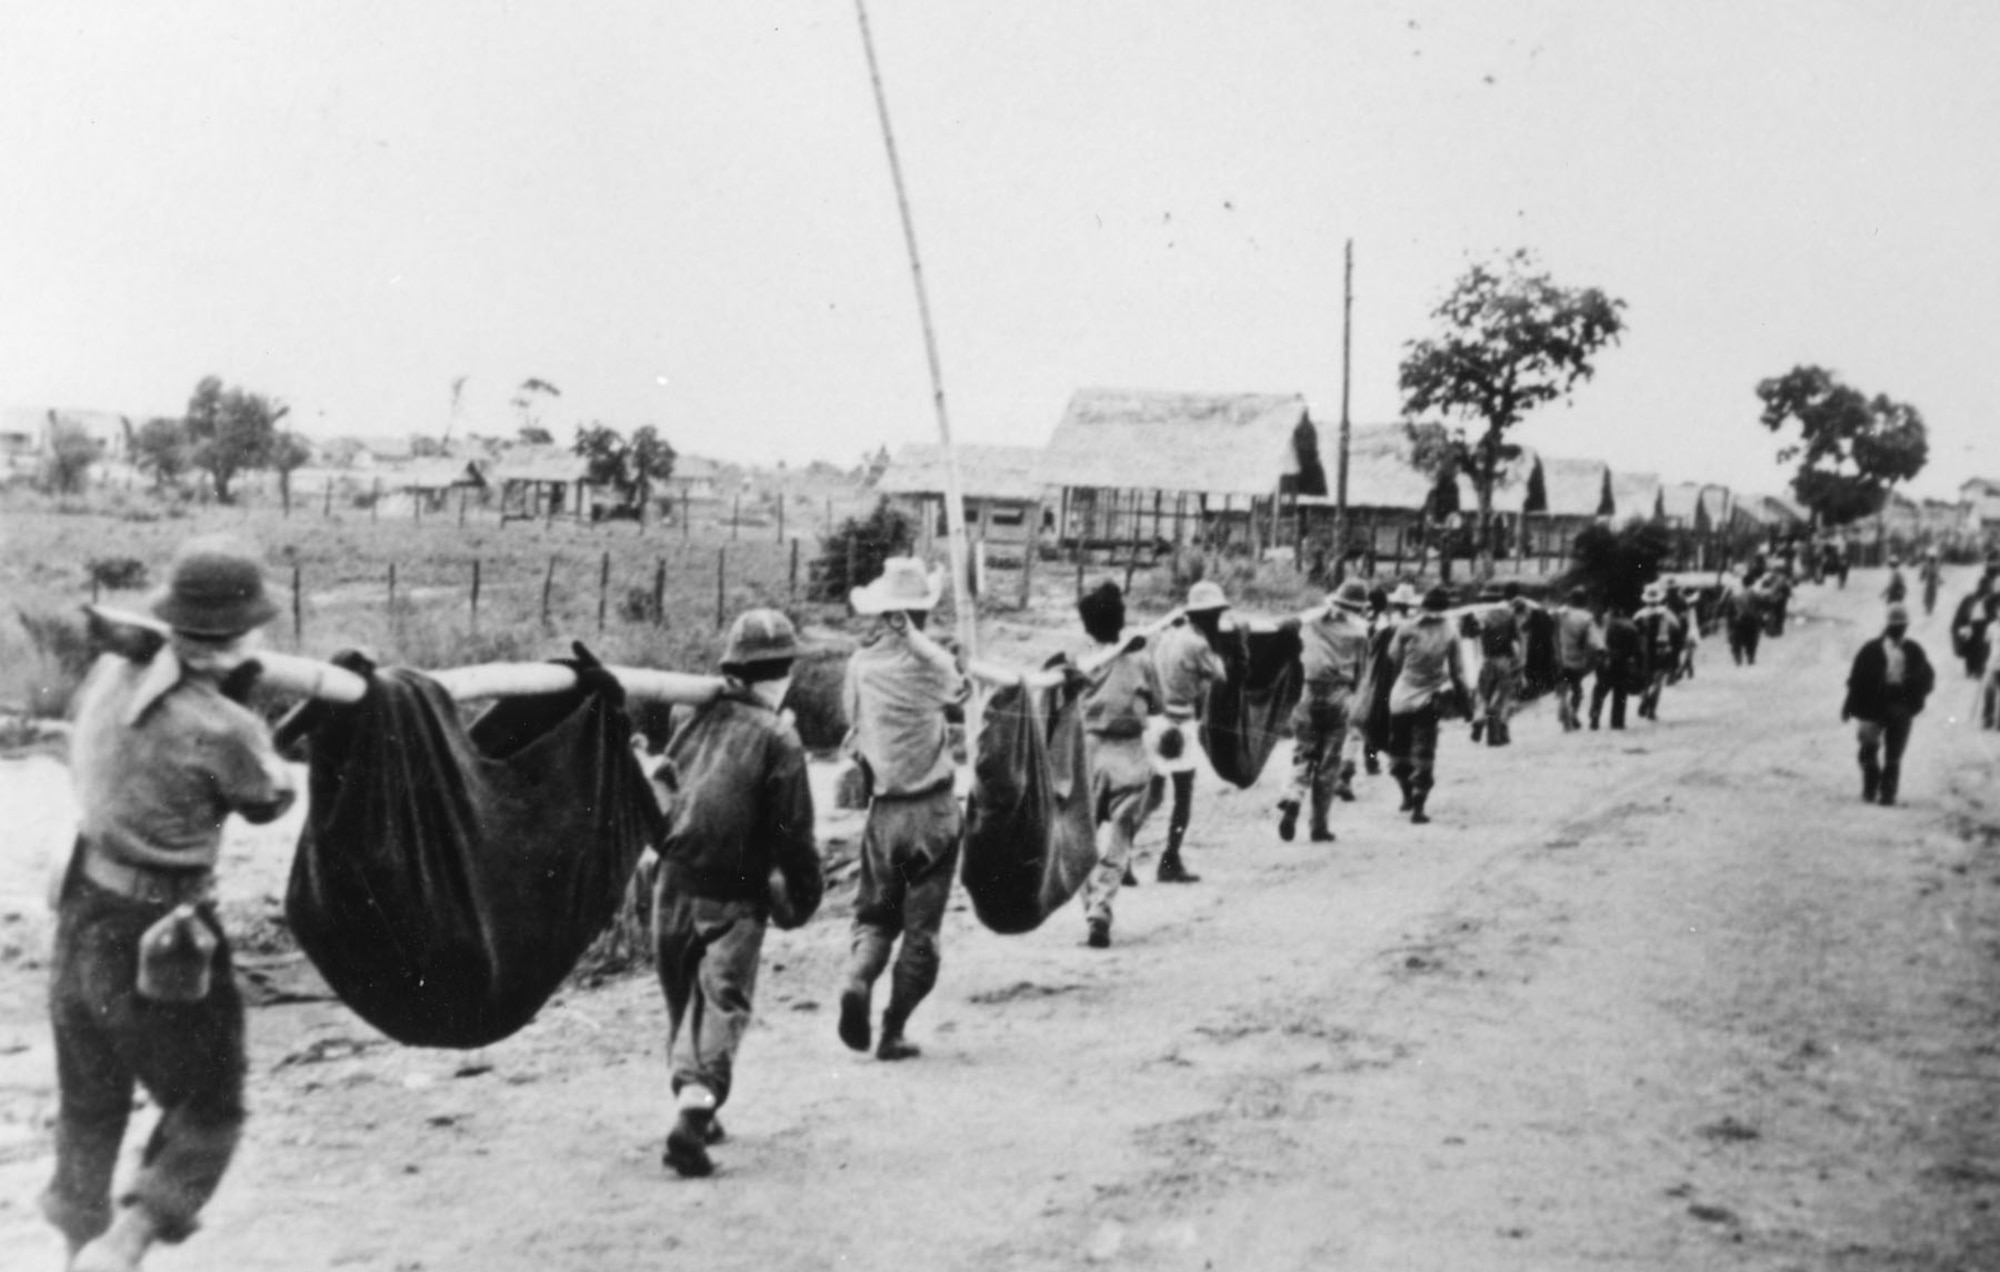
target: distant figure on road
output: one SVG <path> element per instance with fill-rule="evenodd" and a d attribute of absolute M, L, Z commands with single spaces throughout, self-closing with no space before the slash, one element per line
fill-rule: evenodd
<path fill-rule="evenodd" d="M 1581 728 L 1580 711 L 1586 678 L 1595 670 L 1603 655 L 1602 635 L 1595 617 L 1587 607 L 1588 595 L 1585 589 L 1578 587 L 1570 591 L 1567 604 L 1556 612 L 1557 661 L 1559 678 L 1558 697 L 1559 720 L 1566 733 Z"/>
<path fill-rule="evenodd" d="M 1238 632 L 1223 633 L 1220 624 L 1230 605 L 1220 585 L 1204 579 L 1191 585 L 1183 610 L 1186 619 L 1160 634 L 1152 649 L 1154 663 L 1165 697 L 1165 715 L 1186 735 L 1187 743 L 1176 758 L 1166 762 L 1173 795 L 1167 842 L 1158 865 L 1156 878 L 1163 883 L 1195 883 L 1200 878 L 1185 867 L 1182 857 L 1183 842 L 1191 821 L 1192 797 L 1200 747 L 1193 742 L 1211 685 L 1227 677 L 1228 669 L 1221 652 L 1224 640 L 1241 640 Z"/>
<path fill-rule="evenodd" d="M 1882 595 L 1883 599 L 1890 605 L 1902 604 L 1907 598 L 1909 589 L 1907 581 L 1901 570 L 1901 560 L 1897 557 L 1891 557 L 1889 561 L 1889 578 Z"/>
<path fill-rule="evenodd" d="M 1402 811 L 1409 811 L 1412 823 L 1427 823 L 1426 800 L 1435 783 L 1435 758 L 1442 715 L 1468 712 L 1469 699 L 1455 625 L 1447 619 L 1450 593 L 1440 585 L 1426 594 L 1419 617 L 1398 631 L 1391 644 L 1391 660 L 1397 671 L 1390 698 L 1392 771 L 1404 793 Z"/>
<path fill-rule="evenodd" d="M 1610 727 L 1615 730 L 1625 730 L 1628 696 L 1644 692 L 1646 685 L 1644 641 L 1632 617 L 1623 607 L 1614 605 L 1608 614 L 1603 637 L 1604 655 L 1599 663 L 1590 705 L 1590 729 L 1599 729 L 1606 698 L 1611 702 Z"/>
<path fill-rule="evenodd" d="M 1291 841 L 1302 807 L 1309 804 L 1311 842 L 1331 842 L 1336 838 L 1327 821 L 1334 797 L 1352 801 L 1353 762 L 1342 757 L 1346 739 L 1359 705 L 1357 691 L 1366 674 L 1371 636 L 1364 618 L 1369 606 L 1366 584 L 1351 578 L 1300 626 L 1303 692 L 1292 717 L 1294 744 L 1292 780 L 1280 802 L 1279 838 Z"/>
<path fill-rule="evenodd" d="M 1762 611 L 1763 595 L 1759 589 L 1741 584 L 1741 580 L 1733 580 L 1723 600 L 1722 607 L 1732 658 L 1736 665 L 1754 665 L 1765 621 Z"/>
<path fill-rule="evenodd" d="M 1858 757 L 1863 779 L 1862 800 L 1888 806 L 1896 803 L 1902 759 L 1915 716 L 1921 712 L 1935 681 L 1933 669 L 1921 646 L 1906 637 L 1910 614 L 1904 605 L 1889 606 L 1883 635 L 1863 645 L 1852 663 L 1841 719 L 1858 721 Z"/>
<path fill-rule="evenodd" d="M 1926 618 L 1934 613 L 1941 584 L 1941 565 L 1940 552 L 1937 546 L 1933 545 L 1927 550 L 1919 572 L 1923 590 L 1923 604 Z"/>
<path fill-rule="evenodd" d="M 1666 594 L 1663 586 L 1657 582 L 1647 585 L 1642 595 L 1642 607 L 1633 620 L 1640 631 L 1645 682 L 1638 713 L 1643 718 L 1656 721 L 1659 702 L 1665 686 L 1680 662 L 1685 633 L 1680 621 L 1665 604 Z"/>
<path fill-rule="evenodd" d="M 1519 584 L 1511 581 L 1504 586 L 1502 603 L 1481 613 L 1477 619 L 1482 660 L 1478 678 L 1478 701 L 1471 727 L 1473 741 L 1480 742 L 1482 735 L 1490 746 L 1505 746 L 1511 742 L 1510 721 L 1518 691 L 1525 644 L 1525 631 L 1521 621 L 1522 598 Z"/>
<path fill-rule="evenodd" d="M 1994 573 L 1989 566 L 1981 575 L 1972 593 L 1966 596 L 1955 610 L 1952 626 L 1953 653 L 1963 661 L 1968 678 L 1978 679 L 1985 669 L 1988 657 L 1991 624 L 1995 608 Z"/>

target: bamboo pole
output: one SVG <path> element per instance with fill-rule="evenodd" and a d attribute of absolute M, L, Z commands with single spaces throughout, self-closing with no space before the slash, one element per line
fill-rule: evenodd
<path fill-rule="evenodd" d="M 606 622 L 610 568 L 610 554 L 608 550 L 601 555 L 599 600 L 597 610 L 597 629 L 600 634 L 604 631 Z"/>
<path fill-rule="evenodd" d="M 1337 585 L 1345 579 L 1346 540 L 1348 515 L 1351 427 L 1349 414 L 1351 379 L 1351 340 L 1353 297 L 1353 242 L 1350 237 L 1345 244 L 1344 267 L 1341 413 L 1339 427 L 1334 537 L 1336 563 L 1332 581 Z M 1371 525 L 1370 556 L 1373 549 Z"/>
<path fill-rule="evenodd" d="M 545 576 L 542 591 L 540 616 L 542 625 L 546 630 L 550 621 L 551 599 L 553 582 L 557 561 L 555 557 L 551 555 Z"/>
<path fill-rule="evenodd" d="M 905 239 L 923 335 L 940 438 L 945 455 L 947 518 L 960 656 L 969 661 L 977 656 L 976 610 L 972 602 L 967 575 L 968 551 L 964 521 L 963 488 L 951 433 L 940 362 L 912 216 L 867 13 L 865 0 L 855 0 L 858 22 Z M 967 719 L 967 737 L 979 736 L 976 702 Z"/>
<path fill-rule="evenodd" d="M 472 564 L 470 605 L 470 623 L 472 631 L 476 633 L 478 628 L 482 575 L 481 559 L 474 557 Z"/>
<path fill-rule="evenodd" d="M 302 640 L 303 620 L 301 566 L 295 562 L 292 567 L 292 613 L 294 624 L 294 642 L 296 647 Z"/>
<path fill-rule="evenodd" d="M 715 626 L 717 630 L 721 630 L 725 622 L 725 589 L 726 567 L 726 548 L 718 548 L 716 580 L 716 605 Z"/>

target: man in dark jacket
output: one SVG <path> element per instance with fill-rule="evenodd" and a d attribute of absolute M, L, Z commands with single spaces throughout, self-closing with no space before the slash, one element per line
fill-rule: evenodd
<path fill-rule="evenodd" d="M 1590 729 L 1599 729 L 1606 698 L 1611 700 L 1611 729 L 1626 729 L 1626 710 L 1628 695 L 1642 693 L 1646 687 L 1644 639 L 1626 608 L 1615 605 L 1609 610 L 1604 633 L 1604 655 L 1599 662 L 1590 705 Z"/>
<path fill-rule="evenodd" d="M 666 749 L 662 785 L 669 788 L 669 828 L 663 840 L 654 906 L 657 964 L 669 1016 L 668 1054 L 679 1117 L 666 1140 L 664 1162 L 683 1176 L 706 1176 L 714 1169 L 706 1147 L 721 1136 L 713 1118 L 730 1093 L 735 1055 L 750 1024 L 755 983 L 767 921 L 796 928 L 817 909 L 825 884 L 814 836 L 814 812 L 801 740 L 779 711 L 798 649 L 792 622 L 775 610 L 753 608 L 734 620 L 721 661 L 728 686 L 680 728 Z"/>
<path fill-rule="evenodd" d="M 1922 646 L 1906 638 L 1910 614 L 1903 604 L 1890 605 L 1883 635 L 1864 644 L 1853 660 L 1841 719 L 1858 721 L 1858 757 L 1863 777 L 1863 800 L 1889 806 L 1896 802 L 1901 762 L 1915 715 L 1920 713 L 1936 679 Z"/>

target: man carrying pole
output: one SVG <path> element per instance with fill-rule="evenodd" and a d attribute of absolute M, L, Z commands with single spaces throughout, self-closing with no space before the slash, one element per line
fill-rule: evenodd
<path fill-rule="evenodd" d="M 1328 820 L 1333 798 L 1353 799 L 1353 762 L 1342 758 L 1344 746 L 1353 719 L 1356 690 L 1366 676 L 1371 636 L 1363 618 L 1369 607 L 1367 586 L 1359 579 L 1351 579 L 1341 585 L 1324 606 L 1304 618 L 1299 629 L 1304 688 L 1292 718 L 1294 745 L 1291 782 L 1279 804 L 1278 837 L 1289 842 L 1294 836 L 1301 808 L 1310 802 L 1310 839 L 1314 843 L 1332 842 L 1335 837 Z"/>
<path fill-rule="evenodd" d="M 837 1034 L 848 1048 L 863 1052 L 871 1045 L 871 991 L 901 941 L 875 1055 L 893 1062 L 921 1054 L 904 1036 L 909 1017 L 935 984 L 940 965 L 939 937 L 959 854 L 964 823 L 954 787 L 955 770 L 945 715 L 946 708 L 967 702 L 971 686 L 951 655 L 925 633 L 924 627 L 943 590 L 914 557 L 889 558 L 879 579 L 850 593 L 854 611 L 877 621 L 849 662 L 843 698 L 851 728 L 848 746 L 861 766 L 871 794 L 862 842 L 848 977 L 841 999 Z"/>
<path fill-rule="evenodd" d="M 244 1121 L 245 1015 L 212 896 L 223 823 L 232 812 L 260 825 L 283 815 L 296 793 L 262 720 L 239 702 L 254 677 L 250 638 L 276 615 L 253 550 L 231 539 L 190 539 L 176 554 L 166 586 L 151 598 L 151 613 L 171 631 L 165 645 L 146 662 L 111 653 L 99 658 L 80 692 L 70 760 L 80 819 L 78 840 L 61 884 L 49 999 L 57 1060 L 56 1171 L 41 1206 L 69 1243 L 74 1272 L 136 1270 L 154 1242 L 177 1243 L 191 1234 L 232 1159 Z M 113 1210 L 112 1181 L 138 1084 L 162 1111 L 141 1165 Z"/>

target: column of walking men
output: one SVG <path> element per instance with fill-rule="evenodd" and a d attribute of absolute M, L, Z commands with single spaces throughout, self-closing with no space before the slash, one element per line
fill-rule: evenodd
<path fill-rule="evenodd" d="M 153 1244 L 187 1238 L 228 1167 L 243 1126 L 244 1018 L 212 897 L 221 828 L 230 813 L 261 823 L 283 814 L 296 792 L 262 719 L 238 701 L 258 631 L 276 616 L 257 551 L 235 539 L 188 541 L 149 606 L 171 643 L 151 664 L 105 654 L 79 693 L 72 758 L 81 834 L 61 891 L 50 1000 L 58 1063 L 55 1173 L 41 1203 L 65 1239 L 71 1272 L 136 1269 Z M 1347 581 L 1307 612 L 1281 620 L 1299 636 L 1301 684 L 1290 776 L 1277 806 L 1277 835 L 1333 841 L 1332 805 L 1355 798 L 1356 771 L 1392 773 L 1411 823 L 1428 822 L 1441 728 L 1466 720 L 1474 740 L 1505 747 L 1535 638 L 1553 646 L 1538 658 L 1565 732 L 1590 727 L 1625 728 L 1628 701 L 1657 721 L 1664 687 L 1691 674 L 1702 620 L 1726 623 L 1737 662 L 1755 661 L 1756 635 L 1782 633 L 1788 579 L 1728 575 L 1711 608 L 1666 582 L 1647 586 L 1637 606 L 1594 610 L 1581 590 L 1547 611 L 1510 584 L 1493 602 L 1460 607 L 1448 589 Z M 766 927 L 807 922 L 825 890 L 803 745 L 783 709 L 801 640 L 784 613 L 756 608 L 735 616 L 720 656 L 721 691 L 681 715 L 658 760 L 666 825 L 659 844 L 653 924 L 675 1113 L 662 1162 L 681 1176 L 707 1176 L 751 1012 Z M 895 558 L 849 601 L 869 626 L 845 673 L 848 745 L 868 792 L 837 1036 L 846 1046 L 894 1063 L 920 1056 L 909 1026 L 940 975 L 940 933 L 964 834 L 947 715 L 973 692 L 969 669 L 925 631 L 943 586 L 917 559 Z M 1080 693 L 1098 861 L 1080 891 L 1086 945 L 1109 948 L 1120 890 L 1136 883 L 1135 842 L 1150 811 L 1171 798 L 1158 884 L 1197 883 L 1185 855 L 1198 766 L 1192 738 L 1211 686 L 1229 675 L 1243 636 L 1222 587 L 1197 581 L 1168 625 L 1133 640 L 1120 588 L 1105 582 L 1077 602 L 1083 634 L 1065 673 Z M 1865 799 L 1894 803 L 1900 754 L 1931 677 L 1899 604 L 1857 660 L 1843 714 L 1859 721 Z M 137 1084 L 163 1112 L 131 1185 L 114 1198 L 111 1183 Z M 2000 607 L 1991 570 L 1954 620 L 1954 646 L 1983 673 L 1988 625 Z M 166 931 L 204 963 L 191 978 L 152 961 Z M 1468 678 L 1466 641 L 1478 646 L 1478 675 Z M 874 988 L 888 974 L 888 999 L 877 1015 Z"/>

